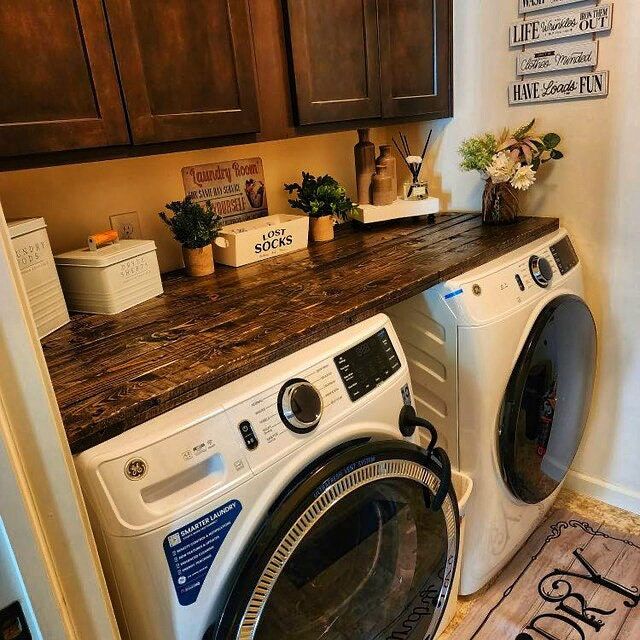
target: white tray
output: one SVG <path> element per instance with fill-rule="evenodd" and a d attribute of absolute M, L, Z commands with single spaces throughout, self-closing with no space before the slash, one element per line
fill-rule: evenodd
<path fill-rule="evenodd" d="M 367 205 L 359 205 L 357 209 L 350 214 L 351 218 L 365 224 L 418 216 L 425 216 L 439 213 L 440 209 L 440 203 L 438 198 L 430 197 L 424 200 L 414 201 L 409 201 L 398 199 L 391 204 L 383 206 Z"/>

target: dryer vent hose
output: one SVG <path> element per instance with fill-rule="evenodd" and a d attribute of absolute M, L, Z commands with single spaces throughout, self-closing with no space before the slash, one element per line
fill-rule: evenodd
<path fill-rule="evenodd" d="M 449 458 L 445 450 L 440 447 L 436 447 L 437 441 L 437 432 L 434 426 L 430 422 L 425 419 L 418 417 L 413 407 L 409 405 L 404 405 L 400 413 L 399 420 L 399 427 L 403 436 L 408 437 L 412 436 L 415 432 L 416 426 L 425 429 L 431 434 L 431 439 L 425 451 L 427 456 L 436 463 L 436 466 L 440 468 L 438 475 L 440 481 L 440 485 L 431 503 L 431 510 L 436 511 L 440 510 L 451 486 L 451 466 Z"/>

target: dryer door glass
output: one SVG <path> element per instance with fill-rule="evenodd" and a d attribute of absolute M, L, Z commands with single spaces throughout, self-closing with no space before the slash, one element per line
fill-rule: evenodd
<path fill-rule="evenodd" d="M 590 310 L 580 298 L 566 295 L 555 299 L 544 308 L 534 324 L 518 360 L 506 390 L 500 416 L 499 445 L 502 476 L 514 495 L 525 502 L 532 504 L 540 502 L 552 494 L 565 477 L 579 446 L 589 409 L 595 372 L 596 344 L 596 330 Z"/>
<path fill-rule="evenodd" d="M 326 481 L 316 484 L 309 497 L 274 539 L 258 568 L 258 575 L 245 574 L 251 590 L 243 599 L 237 591 L 229 602 L 243 601 L 244 608 L 231 634 L 223 634 L 224 638 L 286 638 L 290 640 L 368 640 L 395 636 L 395 631 L 408 640 L 422 640 L 434 632 L 443 613 L 456 565 L 458 528 L 454 496 L 447 496 L 442 509 L 433 512 L 429 506 L 437 480 L 433 473 L 422 461 L 396 457 L 384 459 L 369 455 L 350 462 Z"/>

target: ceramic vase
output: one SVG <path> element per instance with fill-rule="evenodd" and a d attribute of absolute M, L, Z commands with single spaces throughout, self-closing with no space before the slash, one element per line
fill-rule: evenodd
<path fill-rule="evenodd" d="M 375 163 L 376 166 L 381 165 L 387 167 L 389 175 L 391 176 L 392 182 L 392 190 L 394 194 L 394 200 L 397 196 L 398 191 L 397 178 L 397 172 L 396 159 L 392 153 L 391 145 L 380 145 L 380 155 L 376 158 Z"/>
<path fill-rule="evenodd" d="M 356 174 L 357 192 L 358 204 L 371 204 L 371 178 L 375 170 L 375 146 L 369 139 L 369 129 L 362 128 L 358 130 L 359 141 L 354 147 L 354 153 Z"/>
<path fill-rule="evenodd" d="M 334 239 L 334 222 L 332 216 L 322 216 L 320 217 L 310 217 L 310 238 L 312 242 L 322 242 L 329 241 Z"/>
<path fill-rule="evenodd" d="M 185 247 L 182 248 L 183 257 L 186 271 L 189 276 L 198 277 L 209 275 L 214 273 L 214 265 L 212 245 L 210 244 L 203 247 L 193 249 Z"/>
<path fill-rule="evenodd" d="M 372 205 L 381 206 L 392 204 L 396 198 L 396 194 L 393 190 L 393 185 L 392 176 L 390 175 L 388 165 L 376 165 L 376 172 L 372 177 Z"/>

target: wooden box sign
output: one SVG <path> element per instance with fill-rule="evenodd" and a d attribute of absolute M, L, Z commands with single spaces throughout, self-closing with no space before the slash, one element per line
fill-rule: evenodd
<path fill-rule="evenodd" d="M 259 157 L 218 163 L 186 167 L 182 168 L 182 177 L 186 196 L 190 195 L 195 202 L 211 201 L 214 210 L 224 218 L 226 225 L 267 215 L 268 210 L 262 161 Z"/>
<path fill-rule="evenodd" d="M 587 9 L 571 11 L 549 15 L 518 22 L 511 25 L 510 30 L 510 46 L 517 46 L 585 34 L 611 30 L 613 7 L 610 3 Z"/>
<path fill-rule="evenodd" d="M 547 48 L 527 51 L 517 55 L 517 75 L 527 75 L 562 70 L 567 70 L 585 67 L 596 67 L 598 59 L 598 42 L 586 42 L 551 46 Z"/>
<path fill-rule="evenodd" d="M 509 87 L 509 104 L 514 105 L 527 103 L 555 101 L 560 100 L 608 96 L 609 71 L 600 71 L 600 72 L 561 76 L 551 78 L 529 79 L 525 81 L 511 83 Z"/>
<path fill-rule="evenodd" d="M 219 236 L 213 242 L 215 261 L 227 265 L 237 267 L 306 248 L 308 241 L 309 218 L 304 215 L 279 214 L 265 217 L 231 225 L 225 226 Z"/>
<path fill-rule="evenodd" d="M 585 0 L 519 0 L 519 10 L 520 14 L 538 11 L 545 9 L 554 8 L 578 2 L 582 2 Z"/>

